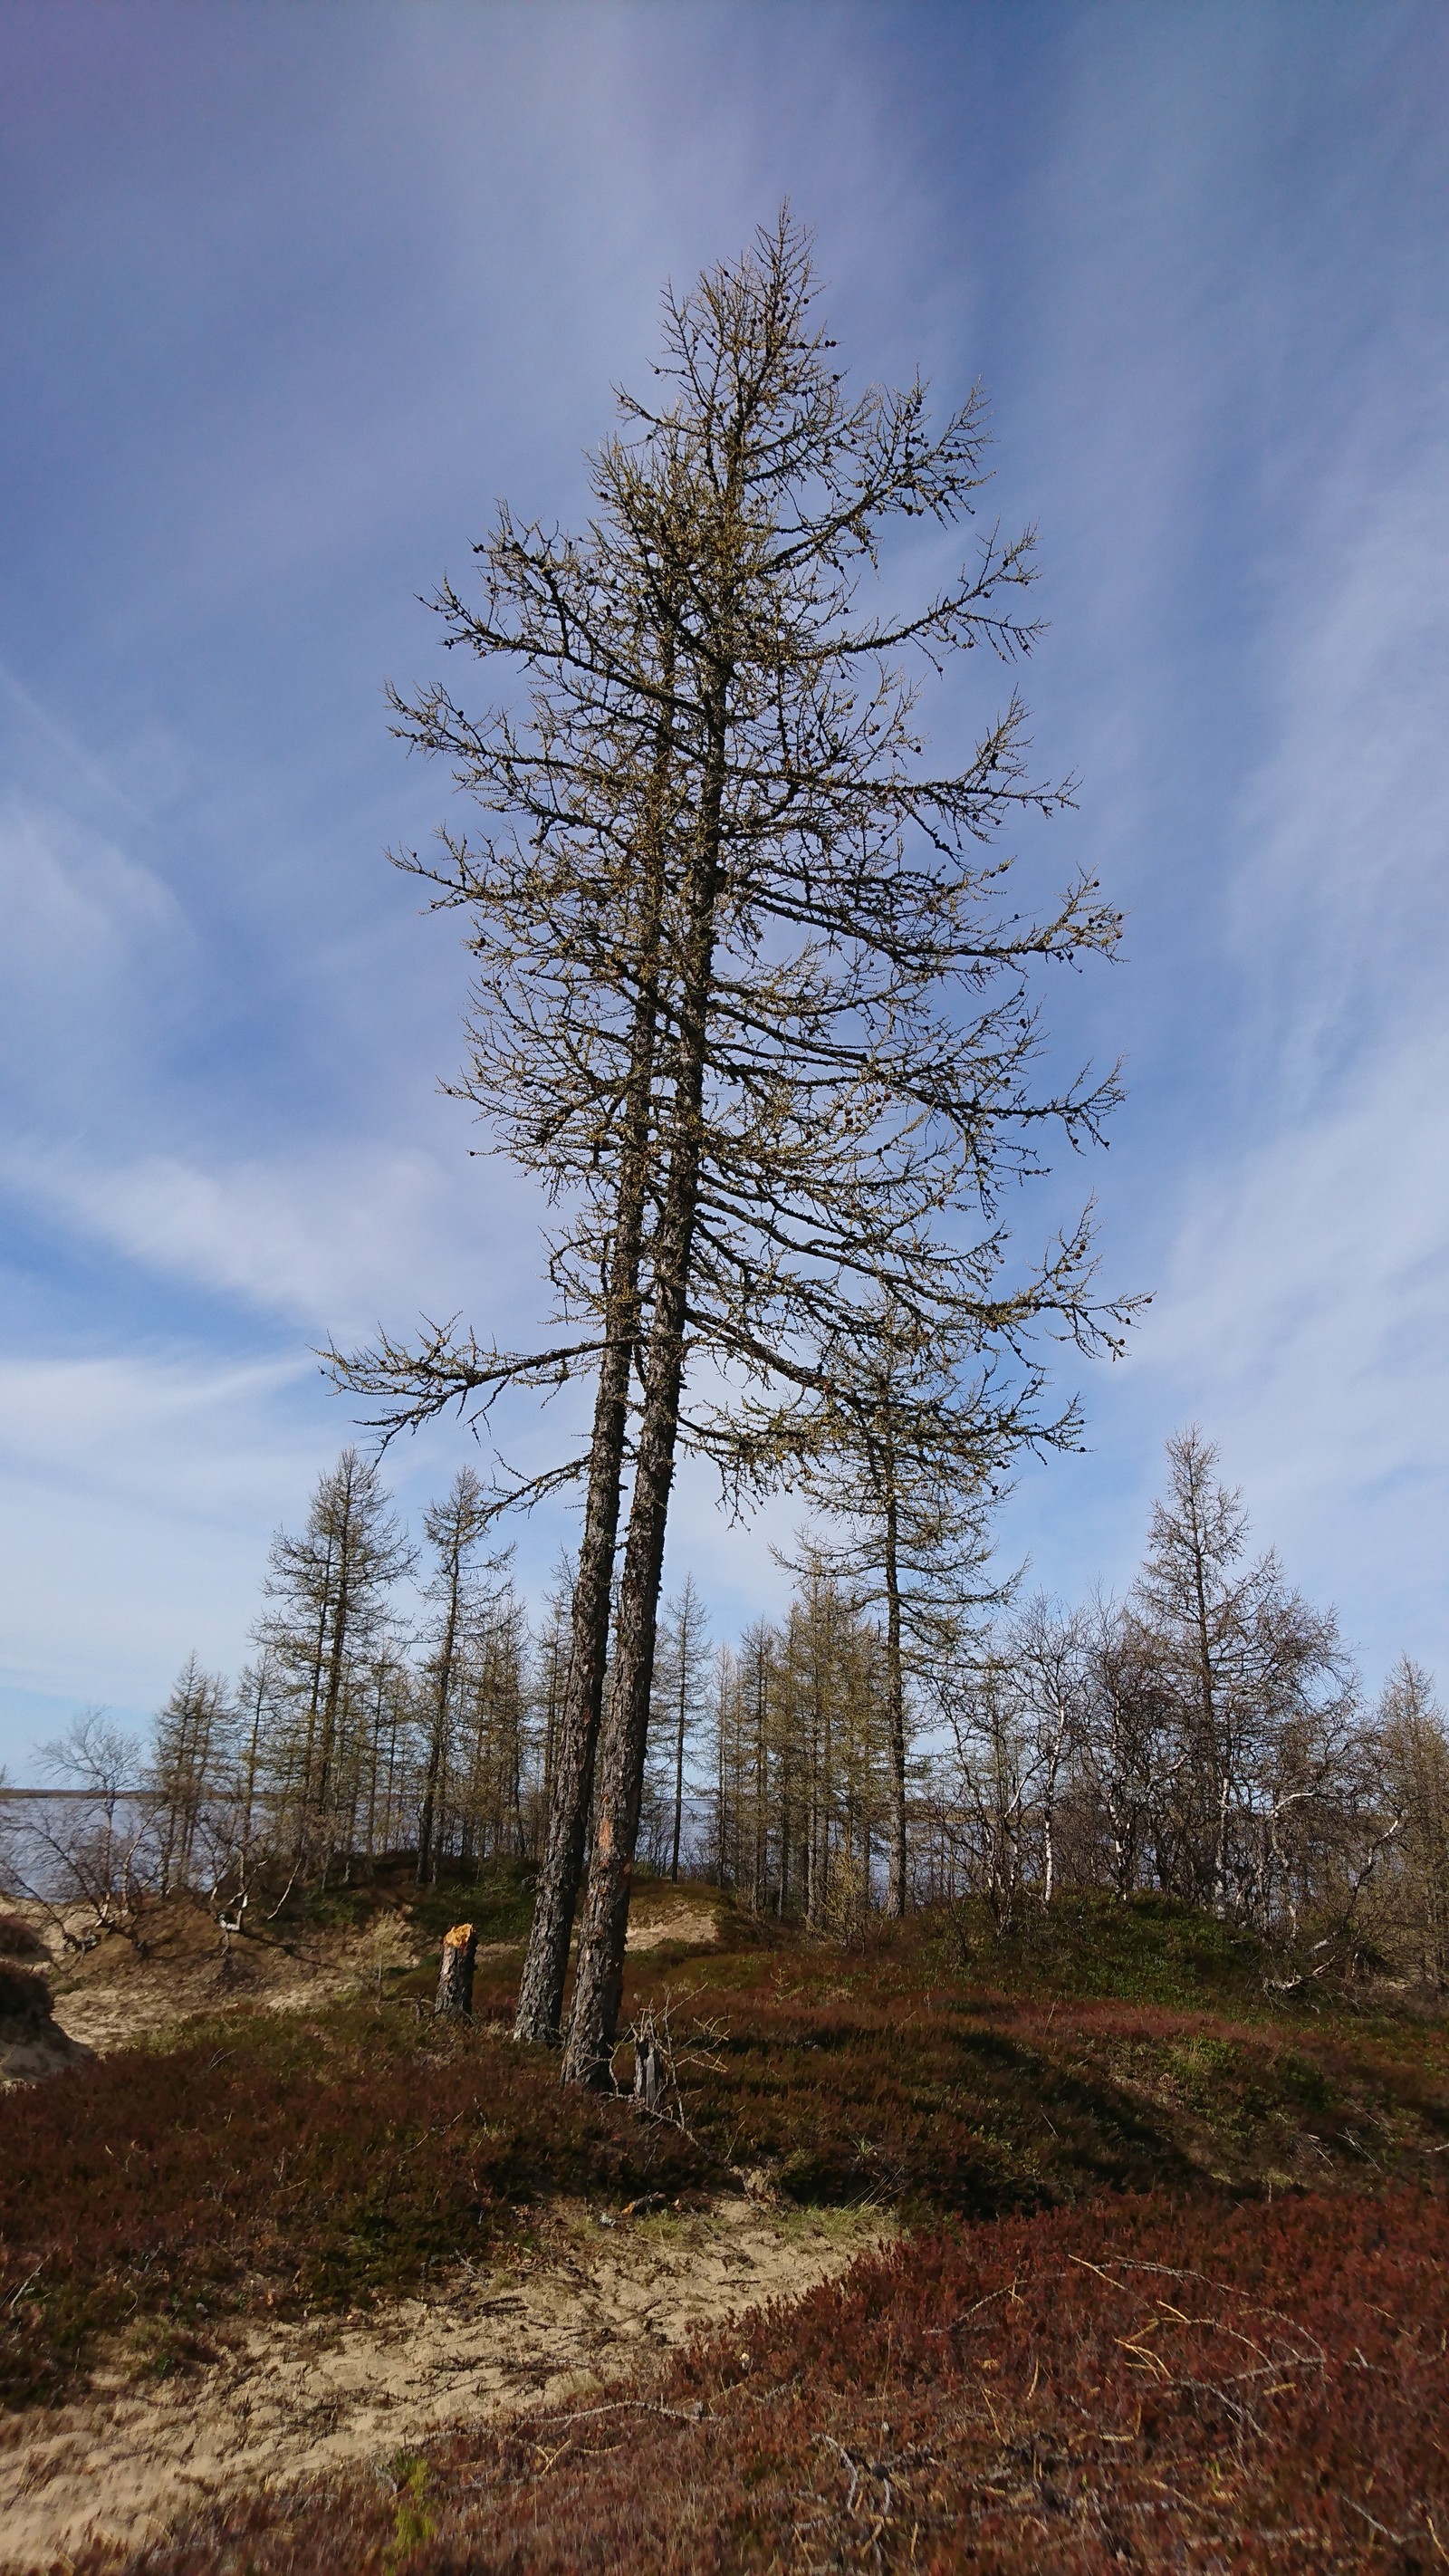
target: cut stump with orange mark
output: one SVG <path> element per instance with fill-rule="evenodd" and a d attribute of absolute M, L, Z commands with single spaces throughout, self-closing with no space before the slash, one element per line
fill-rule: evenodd
<path fill-rule="evenodd" d="M 463 1923 L 449 1929 L 443 1941 L 435 2014 L 471 2018 L 477 1932 L 473 1923 Z"/>

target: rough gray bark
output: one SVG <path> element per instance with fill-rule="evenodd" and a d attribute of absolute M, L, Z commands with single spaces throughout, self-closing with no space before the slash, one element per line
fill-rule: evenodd
<path fill-rule="evenodd" d="M 634 2098 L 637 2107 L 651 2114 L 658 2112 L 664 2086 L 664 2065 L 662 2053 L 650 2029 L 645 2029 L 635 2037 Z"/>
<path fill-rule="evenodd" d="M 891 1846 L 888 1912 L 899 1920 L 907 1912 L 907 1803 L 905 1697 L 899 1557 L 899 1508 L 891 1462 L 887 1453 L 883 1571 L 887 1610 L 886 1638 L 889 1752 L 891 1797 Z"/>
<path fill-rule="evenodd" d="M 631 1042 L 626 1126 L 620 1160 L 614 1232 L 606 1277 L 605 1345 L 600 1364 L 590 1450 L 585 1519 L 573 1596 L 570 1659 L 554 1745 L 547 1843 L 538 1881 L 514 2028 L 514 2039 L 554 2045 L 560 2036 L 570 1941 L 582 1872 L 601 1712 L 626 1439 L 629 1385 L 641 1329 L 640 1270 L 643 1251 L 652 1084 L 659 1003 L 659 951 L 665 863 L 665 817 L 670 765 L 670 716 L 667 706 L 659 727 L 645 858 L 645 888 L 639 936 L 639 973 Z M 662 687 L 673 687 L 673 653 L 667 631 L 661 655 Z"/>
<path fill-rule="evenodd" d="M 670 1135 L 669 1174 L 653 1264 L 654 1299 L 644 1403 L 619 1605 L 613 1683 L 600 1739 L 593 1847 L 564 2062 L 565 2081 L 591 2085 L 605 2082 L 617 2030 L 632 1872 L 642 1796 L 668 1506 L 675 1460 L 684 1372 L 686 1310 L 699 1195 L 703 1098 L 708 1042 L 708 1006 L 720 885 L 720 833 L 729 671 L 719 669 L 708 715 L 711 749 L 698 821 L 687 914 Z"/>
<path fill-rule="evenodd" d="M 600 514 L 581 545 L 500 516 L 476 613 L 446 584 L 437 601 L 451 643 L 513 656 L 534 677 L 527 723 L 499 711 L 474 724 L 439 685 L 401 714 L 407 739 L 456 759 L 459 779 L 509 825 L 423 874 L 477 916 L 482 1005 L 468 1090 L 517 1159 L 575 1207 L 550 1243 L 550 1272 L 568 1308 L 597 1320 L 585 1338 L 510 1356 L 441 1326 L 414 1352 L 389 1343 L 334 1365 L 346 1384 L 384 1396 L 389 1428 L 457 1406 L 486 1413 L 504 1388 L 560 1384 L 583 1358 L 602 1367 L 585 1533 L 600 1568 L 616 1535 L 627 1341 L 600 1270 L 628 1250 L 618 1202 L 628 1169 L 627 1032 L 637 981 L 634 828 L 661 703 L 659 651 L 667 613 L 677 621 L 659 1019 L 638 1168 L 643 1202 L 633 1303 L 642 1391 L 612 1684 L 594 1747 L 596 1834 L 565 2067 L 579 2081 L 602 2080 L 615 2030 L 644 1759 L 668 1501 L 679 1437 L 715 1459 L 734 1488 L 766 1489 L 799 1460 L 805 1411 L 851 1343 L 872 1284 L 903 1299 L 926 1334 L 944 1297 L 965 1298 L 979 1331 L 1011 1348 L 1046 1313 L 1091 1339 L 1106 1336 L 1082 1300 L 1086 1228 L 1019 1292 L 996 1294 L 998 1182 L 1032 1171 L 1039 1121 L 1094 1134 L 1113 1082 L 1028 1100 L 1020 1076 L 1036 1045 L 1023 981 L 1041 959 L 1115 944 L 1117 918 L 1080 882 L 1046 924 L 995 916 L 994 877 L 969 854 L 1019 804 L 1053 811 L 1062 793 L 1026 784 L 1015 695 L 957 777 L 923 777 L 906 654 L 930 663 L 978 641 L 1013 659 L 1034 636 L 996 598 L 1031 581 L 1030 542 L 984 541 L 979 560 L 902 622 L 853 609 L 887 520 L 958 518 L 982 480 L 979 395 L 931 433 L 919 384 L 847 398 L 829 337 L 815 320 L 808 244 L 784 215 L 737 265 L 708 272 L 692 297 L 668 300 L 662 405 L 620 397 L 631 430 L 595 460 Z M 568 1783 L 559 1783 L 520 2032 L 553 2036 L 602 1661 L 607 1583 L 587 1581 L 580 1604 Z M 698 1348 L 740 1382 L 680 1423 L 686 1356 Z M 936 1221 L 965 1206 L 986 1216 L 980 1244 L 959 1252 Z M 533 1501 L 579 1472 L 572 1458 L 505 1497 Z"/>

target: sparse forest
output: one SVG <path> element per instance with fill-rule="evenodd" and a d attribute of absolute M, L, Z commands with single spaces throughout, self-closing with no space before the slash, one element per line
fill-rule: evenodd
<path fill-rule="evenodd" d="M 717 1884 L 755 1916 L 850 1940 L 875 1916 L 931 1907 L 1009 1944 L 1073 1893 L 1167 1897 L 1263 1939 L 1278 1990 L 1373 1970 L 1437 1992 L 1449 1985 L 1449 1732 L 1430 1677 L 1406 1656 L 1375 1701 L 1365 1701 L 1333 1617 L 1290 1588 L 1273 1553 L 1254 1553 L 1242 1500 L 1222 1484 L 1212 1447 L 1195 1430 L 1173 1440 L 1140 1574 L 1125 1597 L 1064 1608 L 1036 1595 L 962 1594 L 954 1548 L 912 1644 L 899 1699 L 888 1621 L 871 1580 L 829 1539 L 797 1549 L 789 1609 L 731 1642 L 712 1638 L 707 1604 L 692 1576 L 664 1603 L 639 1802 L 639 1860 L 650 1873 Z M 479 1882 L 501 1862 L 531 1885 L 544 1855 L 565 1693 L 574 1566 L 566 1560 L 538 1616 L 518 1598 L 506 1553 L 489 1552 L 480 1485 L 467 1468 L 425 1516 L 419 1549 L 400 1532 L 376 1465 L 349 1450 L 319 1482 L 305 1529 L 274 1540 L 252 1661 L 233 1683 L 186 1660 L 147 1746 L 95 1714 L 43 1751 L 47 1781 L 68 1795 L 8 1809 L 7 1882 L 101 1931 L 137 1929 L 146 1901 L 183 1890 L 206 1901 L 225 1936 L 294 1890 L 350 1885 L 404 1856 L 419 1885 Z"/>

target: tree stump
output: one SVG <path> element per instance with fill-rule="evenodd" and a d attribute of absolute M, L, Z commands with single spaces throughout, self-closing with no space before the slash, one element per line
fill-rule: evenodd
<path fill-rule="evenodd" d="M 635 2039 L 634 2097 L 636 2106 L 651 2113 L 657 2111 L 663 2087 L 663 2067 L 661 2053 L 651 2030 L 646 2029 Z"/>
<path fill-rule="evenodd" d="M 435 2014 L 457 2017 L 471 2017 L 477 1933 L 473 1923 L 464 1923 L 452 1927 L 444 1937 L 435 2009 Z"/>

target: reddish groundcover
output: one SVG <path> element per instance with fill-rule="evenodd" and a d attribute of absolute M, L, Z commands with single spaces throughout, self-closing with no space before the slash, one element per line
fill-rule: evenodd
<path fill-rule="evenodd" d="M 1235 2207 L 1142 2196 L 907 2240 L 888 2256 L 681 2358 L 660 2375 L 394 2463 L 390 2477 L 213 2508 L 133 2564 L 157 2576 L 249 2569 L 256 2576 L 564 2569 L 882 2568 L 1105 2571 L 1426 2570 L 1449 2567 L 1449 2213 L 1437 2195 L 1403 2189 L 1377 2197 L 1336 2193 Z"/>

